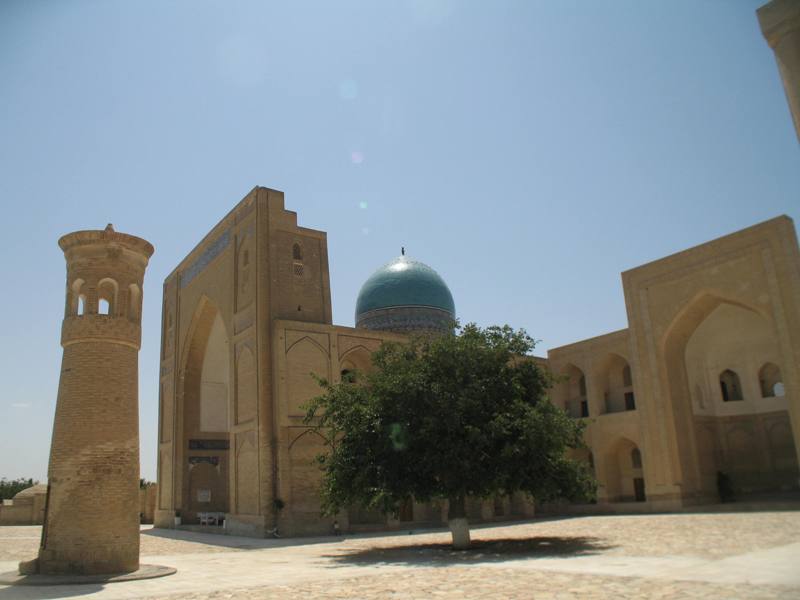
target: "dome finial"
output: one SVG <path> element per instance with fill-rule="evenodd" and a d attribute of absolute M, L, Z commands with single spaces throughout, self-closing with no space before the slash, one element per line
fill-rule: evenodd
<path fill-rule="evenodd" d="M 401 255 L 403 256 L 405 255 L 405 251 L 404 247 L 401 246 Z"/>

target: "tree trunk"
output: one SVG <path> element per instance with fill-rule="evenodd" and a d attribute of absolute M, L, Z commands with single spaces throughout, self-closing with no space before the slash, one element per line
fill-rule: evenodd
<path fill-rule="evenodd" d="M 465 510 L 465 498 L 463 494 L 458 496 L 449 498 L 448 517 L 448 523 L 452 537 L 453 550 L 467 550 L 470 546 L 470 532 Z"/>

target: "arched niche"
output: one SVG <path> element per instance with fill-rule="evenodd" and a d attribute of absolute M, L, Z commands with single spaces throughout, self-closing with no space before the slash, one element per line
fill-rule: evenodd
<path fill-rule="evenodd" d="M 312 515 L 317 519 L 320 515 L 321 502 L 320 495 L 316 491 L 322 481 L 322 474 L 317 461 L 318 456 L 327 452 L 326 439 L 318 432 L 308 429 L 293 437 L 287 446 L 290 472 L 288 479 L 289 485 L 289 493 L 286 508 L 294 514 L 301 514 Z"/>
<path fill-rule="evenodd" d="M 362 376 L 372 370 L 371 353 L 365 346 L 356 346 L 344 354 L 340 359 L 340 376 L 343 381 L 346 376 L 352 381 L 357 381 L 360 375 Z"/>
<path fill-rule="evenodd" d="M 313 398 L 322 394 L 322 389 L 314 377 L 330 378 L 329 354 L 318 342 L 307 335 L 291 345 L 286 355 L 288 402 L 287 410 L 290 416 L 305 416 L 307 403 Z"/>
<path fill-rule="evenodd" d="M 133 283 L 128 286 L 128 319 L 137 323 L 140 319 L 141 311 L 141 303 L 142 299 L 141 295 L 141 291 L 138 285 Z"/>
<path fill-rule="evenodd" d="M 602 409 L 604 413 L 614 413 L 635 410 L 635 402 L 631 370 L 629 363 L 624 357 L 615 353 L 609 353 L 598 365 L 596 371 L 597 383 L 601 387 L 603 400 Z"/>
<path fill-rule="evenodd" d="M 256 415 L 257 399 L 257 390 L 256 367 L 255 358 L 249 346 L 243 345 L 239 351 L 236 360 L 236 421 L 238 425 L 254 419 Z"/>
<path fill-rule="evenodd" d="M 629 439 L 623 437 L 612 443 L 607 452 L 605 462 L 606 468 L 605 479 L 606 493 L 610 502 L 641 502 L 646 500 L 646 495 L 642 452 L 636 443 Z"/>
<path fill-rule="evenodd" d="M 587 384 L 586 377 L 583 370 L 571 363 L 566 365 L 561 374 L 560 389 L 560 395 L 563 401 L 563 407 L 569 416 L 574 418 L 589 417 L 589 412 L 587 393 Z"/>
<path fill-rule="evenodd" d="M 711 310 L 689 335 L 684 348 L 684 364 L 690 388 L 697 400 L 692 410 L 695 414 L 713 416 L 748 414 L 774 408 L 758 401 L 762 396 L 760 376 L 766 372 L 771 377 L 775 375 L 767 365 L 773 364 L 770 360 L 779 355 L 779 348 L 769 321 L 754 310 L 723 301 Z"/>
<path fill-rule="evenodd" d="M 255 431 L 248 431 L 236 435 L 235 440 L 236 464 L 236 513 L 241 514 L 257 515 L 259 511 L 259 492 L 258 453 L 257 440 Z"/>
<path fill-rule="evenodd" d="M 237 262 L 236 310 L 241 310 L 251 304 L 255 296 L 255 247 L 252 235 L 245 235 L 240 244 L 237 254 L 236 264 Z"/>

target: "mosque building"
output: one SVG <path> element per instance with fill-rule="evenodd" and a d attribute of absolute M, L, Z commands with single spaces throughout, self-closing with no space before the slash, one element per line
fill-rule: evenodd
<path fill-rule="evenodd" d="M 159 420 L 157 526 L 222 523 L 228 533 L 262 536 L 277 529 L 284 535 L 330 533 L 334 518 L 320 517 L 319 485 L 322 473 L 313 459 L 324 450 L 323 440 L 303 423 L 305 403 L 321 392 L 311 373 L 335 382 L 349 371 L 371 369 L 371 355 L 385 340 L 403 341 L 411 331 L 447 331 L 456 315 L 455 302 L 444 280 L 430 267 L 403 254 L 376 271 L 362 286 L 357 302 L 354 328 L 332 324 L 326 233 L 298 226 L 296 213 L 284 209 L 283 193 L 257 186 L 213 228 L 164 281 Z M 720 472 L 739 494 L 774 494 L 798 489 L 798 440 L 800 419 L 800 253 L 792 220 L 783 216 L 622 273 L 629 327 L 625 329 L 551 350 L 539 363 L 560 378 L 550 398 L 574 418 L 585 420 L 587 449 L 576 453 L 592 465 L 599 485 L 597 505 L 572 508 L 600 511 L 661 511 L 717 501 Z M 393 518 L 354 507 L 336 517 L 343 531 L 432 525 L 443 522 L 443 505 L 409 503 Z M 533 501 L 521 495 L 485 501 L 471 500 L 467 510 L 472 521 L 532 516 Z"/>
<path fill-rule="evenodd" d="M 163 296 L 159 413 L 157 527 L 173 527 L 180 523 L 225 524 L 227 532 L 261 536 L 280 530 L 283 536 L 331 532 L 332 520 L 320 516 L 318 488 L 322 474 L 313 460 L 325 448 L 320 438 L 303 424 L 304 404 L 320 392 L 311 372 L 335 382 L 349 371 L 371 369 L 370 355 L 386 340 L 403 340 L 410 331 L 446 331 L 457 312 L 447 285 L 432 268 L 402 255 L 370 276 L 358 296 L 355 328 L 332 325 L 326 233 L 297 226 L 297 214 L 284 209 L 283 193 L 257 186 L 212 229 L 164 281 Z M 586 421 L 586 449 L 575 453 L 592 466 L 598 483 L 597 504 L 569 510 L 616 511 L 664 511 L 717 501 L 724 486 L 741 495 L 770 496 L 797 491 L 800 430 L 800 251 L 792 219 L 781 216 L 622 273 L 628 328 L 550 350 L 539 363 L 559 378 L 550 399 L 573 417 Z M 799 61 L 800 5 L 793 0 L 773 0 L 757 10 L 761 29 L 776 59 L 798 135 L 800 131 Z M 337 517 L 343 531 L 441 523 L 444 506 L 408 503 L 395 520 L 354 507 Z M 468 502 L 468 516 L 475 521 L 533 515 L 532 500 L 519 496 Z"/>

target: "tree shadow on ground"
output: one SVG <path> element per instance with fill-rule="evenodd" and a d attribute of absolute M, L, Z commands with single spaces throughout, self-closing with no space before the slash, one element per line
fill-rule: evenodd
<path fill-rule="evenodd" d="M 200 532 L 185 530 L 152 528 L 141 530 L 141 535 L 198 544 L 215 546 L 240 550 L 252 550 L 338 542 L 341 538 L 330 536 L 279 538 L 261 538 L 227 535 L 221 530 L 217 533 Z"/>
<path fill-rule="evenodd" d="M 578 536 L 576 537 L 544 537 L 474 540 L 469 550 L 461 551 L 453 550 L 450 543 L 413 544 L 344 550 L 343 553 L 325 555 L 339 565 L 376 565 L 385 564 L 425 566 L 443 566 L 531 559 L 586 556 L 601 553 L 614 547 L 599 538 Z"/>

